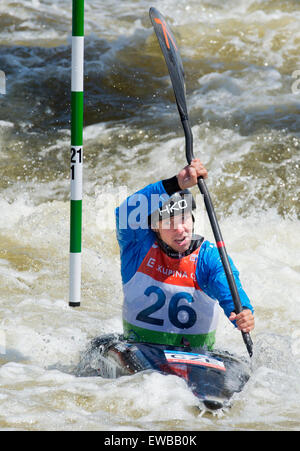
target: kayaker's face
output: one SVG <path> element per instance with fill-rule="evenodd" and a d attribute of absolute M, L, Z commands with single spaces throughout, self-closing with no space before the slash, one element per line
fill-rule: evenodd
<path fill-rule="evenodd" d="M 185 252 L 190 246 L 192 237 L 193 229 L 193 219 L 190 213 L 183 218 L 179 215 L 173 217 L 169 219 L 165 219 L 158 222 L 158 229 L 154 230 L 159 233 L 161 239 L 169 246 L 174 250 L 181 253 Z"/>

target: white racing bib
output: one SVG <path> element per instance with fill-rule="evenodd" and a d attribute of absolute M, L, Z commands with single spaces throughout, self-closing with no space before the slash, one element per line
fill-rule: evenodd
<path fill-rule="evenodd" d="M 134 276 L 123 286 L 124 292 L 123 318 L 129 325 L 157 332 L 190 335 L 202 335 L 215 331 L 217 327 L 219 308 L 218 302 L 212 299 L 201 290 L 197 282 L 195 274 L 198 256 L 200 248 L 191 254 L 179 259 L 171 258 L 162 251 L 156 242 L 151 248 Z"/>

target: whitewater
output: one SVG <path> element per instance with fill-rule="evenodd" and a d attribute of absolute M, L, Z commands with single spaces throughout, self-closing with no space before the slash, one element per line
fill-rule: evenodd
<path fill-rule="evenodd" d="M 65 0 L 2 0 L 0 7 L 0 69 L 6 77 L 6 93 L 0 96 L 0 430 L 157 430 L 161 431 L 244 430 L 300 430 L 300 424 L 300 284 L 299 201 L 300 91 L 299 86 L 300 8 L 297 0 L 229 0 L 225 4 L 216 0 L 184 0 L 176 8 L 171 0 L 85 1 L 85 79 L 82 288 L 82 305 L 75 310 L 68 306 L 69 273 L 70 157 L 70 119 L 72 2 Z M 256 328 L 251 335 L 254 345 L 252 376 L 243 391 L 235 395 L 232 408 L 218 416 L 198 411 L 196 399 L 181 378 L 154 373 L 142 373 L 113 380 L 91 377 L 77 377 L 78 366 L 92 338 L 103 334 L 122 331 L 122 291 L 119 250 L 115 234 L 114 209 L 126 196 L 149 183 L 173 176 L 185 165 L 184 138 L 167 72 L 148 15 L 150 6 L 157 7 L 168 20 L 179 44 L 186 75 L 187 100 L 194 139 L 194 154 L 208 167 L 208 183 L 228 252 L 238 267 L 243 285 L 255 309 Z M 241 334 L 221 315 L 215 347 L 248 357 Z M 197 200 L 196 227 L 198 232 L 213 241 L 202 198 L 194 189 Z"/>

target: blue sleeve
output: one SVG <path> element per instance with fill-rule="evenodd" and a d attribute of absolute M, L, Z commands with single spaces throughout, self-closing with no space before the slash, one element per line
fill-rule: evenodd
<path fill-rule="evenodd" d="M 137 192 L 127 198 L 115 211 L 116 217 L 116 228 L 117 238 L 120 248 L 121 268 L 121 272 L 123 283 L 128 282 L 136 272 L 150 248 L 155 240 L 155 233 L 149 228 L 148 221 L 148 217 L 158 206 L 159 202 L 166 200 L 169 196 L 165 190 L 162 181 L 149 185 Z"/>
<path fill-rule="evenodd" d="M 231 312 L 235 310 L 235 308 L 221 259 L 217 247 L 213 244 L 205 240 L 201 247 L 197 264 L 196 277 L 200 287 L 205 293 L 214 299 L 218 300 L 228 318 Z M 249 309 L 253 312 L 253 308 L 249 299 L 243 288 L 239 278 L 239 273 L 230 257 L 229 259 L 240 297 L 242 306 Z"/>

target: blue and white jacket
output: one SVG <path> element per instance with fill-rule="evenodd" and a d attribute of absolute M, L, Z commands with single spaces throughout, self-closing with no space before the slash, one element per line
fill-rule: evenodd
<path fill-rule="evenodd" d="M 157 248 L 157 235 L 148 227 L 148 217 L 157 206 L 153 207 L 152 197 L 166 200 L 174 191 L 174 178 L 155 183 L 147 186 L 126 199 L 116 210 L 116 219 L 117 237 L 120 248 L 121 270 L 124 294 L 123 322 L 125 334 L 135 340 L 156 342 L 177 345 L 182 344 L 182 337 L 192 345 L 206 345 L 211 349 L 213 345 L 217 319 L 206 319 L 212 324 L 202 325 L 198 331 L 195 323 L 189 331 L 184 320 L 171 322 L 166 319 L 167 311 L 170 316 L 170 305 L 167 309 L 167 300 L 172 294 L 167 294 L 165 307 L 161 299 L 159 304 L 157 299 L 157 308 L 152 308 L 153 315 L 149 314 L 149 306 L 153 305 L 156 298 L 145 297 L 145 283 L 153 288 L 153 285 L 160 285 L 156 289 L 165 292 L 169 285 L 157 281 L 154 274 L 141 275 L 141 268 L 145 267 L 145 259 L 152 248 Z M 196 301 L 200 303 L 207 304 L 208 299 L 220 305 L 228 317 L 235 308 L 222 263 L 217 247 L 205 239 L 197 253 L 197 258 L 195 262 L 195 289 L 199 288 L 202 293 L 203 301 L 201 297 Z M 241 284 L 238 271 L 229 257 L 233 273 L 243 308 L 247 308 L 254 312 L 250 301 Z M 179 313 L 184 314 L 183 310 L 193 313 L 193 319 L 197 313 L 192 312 L 192 306 L 196 312 L 196 303 L 190 303 L 184 308 L 177 302 L 176 306 L 177 310 L 172 315 Z M 210 316 L 216 316 L 216 309 L 210 307 Z M 206 317 L 207 313 L 199 310 L 198 317 Z M 144 323 L 138 322 L 135 318 L 144 319 Z M 164 326 L 161 331 L 159 326 L 163 322 Z M 174 295 L 174 280 L 172 290 Z M 155 323 L 155 317 L 162 319 L 156 319 L 157 327 Z M 149 316 L 144 314 L 147 310 Z M 142 281 L 137 277 L 143 277 Z M 139 309 L 143 314 L 138 313 Z M 174 322 L 178 327 L 174 327 Z"/>

